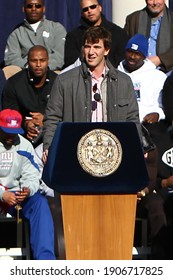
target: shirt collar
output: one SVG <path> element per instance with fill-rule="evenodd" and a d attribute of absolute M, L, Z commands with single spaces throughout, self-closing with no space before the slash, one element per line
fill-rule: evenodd
<path fill-rule="evenodd" d="M 97 79 L 104 78 L 106 74 L 106 68 L 105 66 L 101 74 Z M 92 78 L 96 79 L 96 78 L 92 72 L 91 72 L 89 68 L 88 69 L 88 70 Z"/>

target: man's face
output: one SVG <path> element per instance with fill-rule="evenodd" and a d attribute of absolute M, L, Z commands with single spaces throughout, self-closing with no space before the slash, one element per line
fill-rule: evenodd
<path fill-rule="evenodd" d="M 100 39 L 98 42 L 99 43 L 91 43 L 86 41 L 83 48 L 83 54 L 86 62 L 88 66 L 91 70 L 91 71 L 95 69 L 101 65 L 104 65 L 105 63 L 105 56 L 107 56 L 109 52 L 109 48 L 107 51 L 105 48 L 103 42 L 104 41 Z"/>
<path fill-rule="evenodd" d="M 144 56 L 140 53 L 138 51 L 134 51 L 129 49 L 130 50 L 126 50 L 125 55 L 125 68 L 130 72 L 132 72 L 138 69 L 143 65 L 144 61 Z"/>
<path fill-rule="evenodd" d="M 23 12 L 25 13 L 27 21 L 31 24 L 35 23 L 43 19 L 43 16 L 45 11 L 45 7 L 42 0 L 27 0 L 26 3 L 23 8 Z"/>
<path fill-rule="evenodd" d="M 34 50 L 30 52 L 28 59 L 28 67 L 30 72 L 33 77 L 37 78 L 41 78 L 46 75 L 48 67 L 48 56 L 46 51 L 44 50 Z"/>
<path fill-rule="evenodd" d="M 6 148 L 10 148 L 14 143 L 15 145 L 16 139 L 18 136 L 17 134 L 13 134 L 5 133 L 1 128 L 0 130 L 0 142 L 2 142 Z"/>
<path fill-rule="evenodd" d="M 150 11 L 152 15 L 156 17 L 157 16 L 159 16 L 163 14 L 163 12 L 165 5 L 165 0 L 146 0 L 147 7 L 149 11 Z"/>
<path fill-rule="evenodd" d="M 93 24 L 91 25 L 100 25 L 101 23 L 101 15 L 102 7 L 98 4 L 97 0 L 83 0 L 81 3 L 81 12 L 83 17 L 91 23 Z"/>

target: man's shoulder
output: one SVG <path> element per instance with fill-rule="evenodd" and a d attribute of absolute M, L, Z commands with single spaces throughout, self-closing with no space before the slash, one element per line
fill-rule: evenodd
<path fill-rule="evenodd" d="M 169 9 L 171 8 L 166 7 L 166 11 L 167 11 L 168 18 L 170 18 L 170 21 L 172 25 L 173 23 L 173 10 Z M 164 18 L 164 15 L 163 16 Z"/>
<path fill-rule="evenodd" d="M 19 141 L 20 145 L 22 143 L 24 143 L 29 146 L 32 145 L 29 141 L 30 140 L 28 140 L 23 136 L 19 134 L 18 133 Z"/>
<path fill-rule="evenodd" d="M 51 80 L 54 80 L 57 76 L 58 74 L 54 71 L 49 69 L 48 71 L 48 75 Z"/>
<path fill-rule="evenodd" d="M 127 16 L 126 18 L 130 20 L 131 19 L 138 17 L 139 15 L 144 9 L 140 10 L 137 10 L 133 12 L 128 15 Z"/>
<path fill-rule="evenodd" d="M 117 73 L 119 79 L 121 79 L 125 81 L 126 80 L 127 81 L 131 81 L 131 78 L 129 77 L 130 76 L 125 73 L 126 72 L 119 71 L 121 70 L 116 69 Z"/>
<path fill-rule="evenodd" d="M 69 77 L 71 79 L 75 79 L 75 82 L 78 76 L 79 76 L 79 72 L 83 70 L 81 70 L 81 65 L 80 65 L 78 66 L 77 66 L 69 70 L 62 73 L 63 74 L 58 75 L 59 79 L 62 81 L 64 80 L 68 82 Z"/>
<path fill-rule="evenodd" d="M 167 75 L 166 84 L 170 84 L 173 88 L 173 71 L 168 77 Z"/>
<path fill-rule="evenodd" d="M 17 33 L 22 32 L 22 30 L 27 28 L 28 25 L 27 25 L 25 21 L 22 22 L 15 26 L 9 36 L 15 34 L 19 34 Z"/>
<path fill-rule="evenodd" d="M 157 81 L 157 78 L 159 82 L 159 79 L 164 80 L 166 80 L 167 76 L 165 73 L 158 69 L 156 67 L 149 59 L 146 59 L 144 64 L 141 68 L 142 71 L 140 72 L 146 72 L 148 75 L 149 76 L 151 75 L 155 77 Z"/>
<path fill-rule="evenodd" d="M 15 147 L 17 148 L 16 151 L 20 150 L 25 151 L 29 150 L 33 151 L 33 147 L 30 141 L 28 140 L 23 136 L 19 134 L 18 133 L 18 137 L 16 141 Z"/>
<path fill-rule="evenodd" d="M 126 82 L 131 81 L 131 78 L 125 73 L 119 70 L 111 65 L 109 64 L 111 63 L 106 63 L 108 64 L 109 72 L 109 76 L 115 80 L 117 80 L 119 82 L 121 81 Z"/>
<path fill-rule="evenodd" d="M 71 31 L 67 32 L 67 36 L 72 37 L 76 37 L 80 36 L 80 38 L 82 34 L 83 35 L 86 29 L 84 26 L 80 25 L 80 26 L 73 28 Z"/>
<path fill-rule="evenodd" d="M 126 37 L 127 37 L 126 31 L 123 28 L 116 24 L 108 20 L 103 16 L 102 17 L 102 21 L 101 26 L 102 26 L 111 32 L 112 36 L 112 41 L 114 42 L 118 42 L 121 38 L 121 40 Z"/>
<path fill-rule="evenodd" d="M 109 30 L 122 31 L 124 32 L 123 28 L 122 28 L 118 25 L 108 20 L 104 17 L 102 19 L 102 24 L 101 25 Z"/>
<path fill-rule="evenodd" d="M 45 18 L 41 23 L 41 25 L 46 27 L 50 29 L 61 29 L 65 30 L 65 28 L 60 22 L 52 21 L 54 20 L 49 20 Z M 22 30 L 32 29 L 29 23 L 25 20 L 19 24 L 15 27 L 11 33 L 11 34 L 15 33 L 22 32 Z"/>
<path fill-rule="evenodd" d="M 9 81 L 11 83 L 18 83 L 16 82 L 22 79 L 23 81 L 27 76 L 27 71 L 28 73 L 27 69 L 24 69 L 18 72 L 12 76 L 6 81 Z"/>
<path fill-rule="evenodd" d="M 42 24 L 46 27 L 53 28 L 54 29 L 58 28 L 59 29 L 60 28 L 65 29 L 65 28 L 60 22 L 46 19 L 45 18 L 42 22 Z"/>
<path fill-rule="evenodd" d="M 157 81 L 159 79 L 166 81 L 165 80 L 167 79 L 167 75 L 165 73 L 158 69 L 155 69 L 155 73 L 156 77 L 158 77 Z"/>
<path fill-rule="evenodd" d="M 156 69 L 148 69 L 148 71 L 145 71 L 141 72 L 141 81 L 143 80 L 146 85 L 150 86 L 150 88 L 151 90 L 155 88 L 163 88 L 163 86 L 167 78 L 166 74 L 161 71 L 162 70 Z M 139 78 L 139 75 L 138 76 Z"/>
<path fill-rule="evenodd" d="M 28 151 L 28 150 L 32 151 L 34 150 L 32 145 L 30 141 L 25 138 L 22 135 L 18 134 L 12 147 L 11 151 L 20 154 L 19 151 Z M 0 145 L 2 147 L 0 148 L 4 150 L 4 145 Z"/>

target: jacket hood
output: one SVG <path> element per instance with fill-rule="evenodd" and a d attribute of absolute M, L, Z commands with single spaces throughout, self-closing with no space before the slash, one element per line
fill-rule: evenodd
<path fill-rule="evenodd" d="M 149 71 L 156 69 L 156 67 L 149 59 L 145 59 L 144 62 L 144 64 L 138 69 L 132 72 L 138 73 L 141 73 Z M 124 64 L 125 60 L 121 61 L 118 67 L 118 70 L 123 71 L 121 72 L 130 73 L 124 68 Z"/>

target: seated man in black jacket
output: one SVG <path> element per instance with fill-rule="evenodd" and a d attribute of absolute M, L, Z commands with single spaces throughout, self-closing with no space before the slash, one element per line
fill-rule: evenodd
<path fill-rule="evenodd" d="M 48 52 L 46 48 L 38 45 L 33 47 L 29 50 L 28 57 L 28 68 L 21 71 L 10 78 L 7 82 L 4 88 L 3 93 L 3 101 L 2 103 L 3 109 L 9 108 L 14 109 L 20 112 L 23 118 L 23 128 L 25 131 L 25 135 L 30 141 L 34 142 L 34 139 L 39 135 L 39 131 L 42 127 L 43 123 L 42 122 L 44 113 L 53 83 L 57 75 L 55 72 L 51 71 L 48 67 L 49 58 L 48 57 Z"/>
<path fill-rule="evenodd" d="M 91 26 L 101 26 L 105 28 L 111 32 L 112 36 L 112 46 L 109 55 L 109 59 L 115 68 L 116 68 L 124 56 L 124 49 L 128 39 L 126 32 L 121 28 L 115 24 L 107 20 L 102 13 L 102 7 L 97 0 L 80 0 L 81 14 L 81 25 L 71 31 L 67 33 L 65 45 L 65 61 L 64 68 L 72 64 L 79 58 L 81 54 L 82 42 L 82 38 L 86 29 Z"/>

